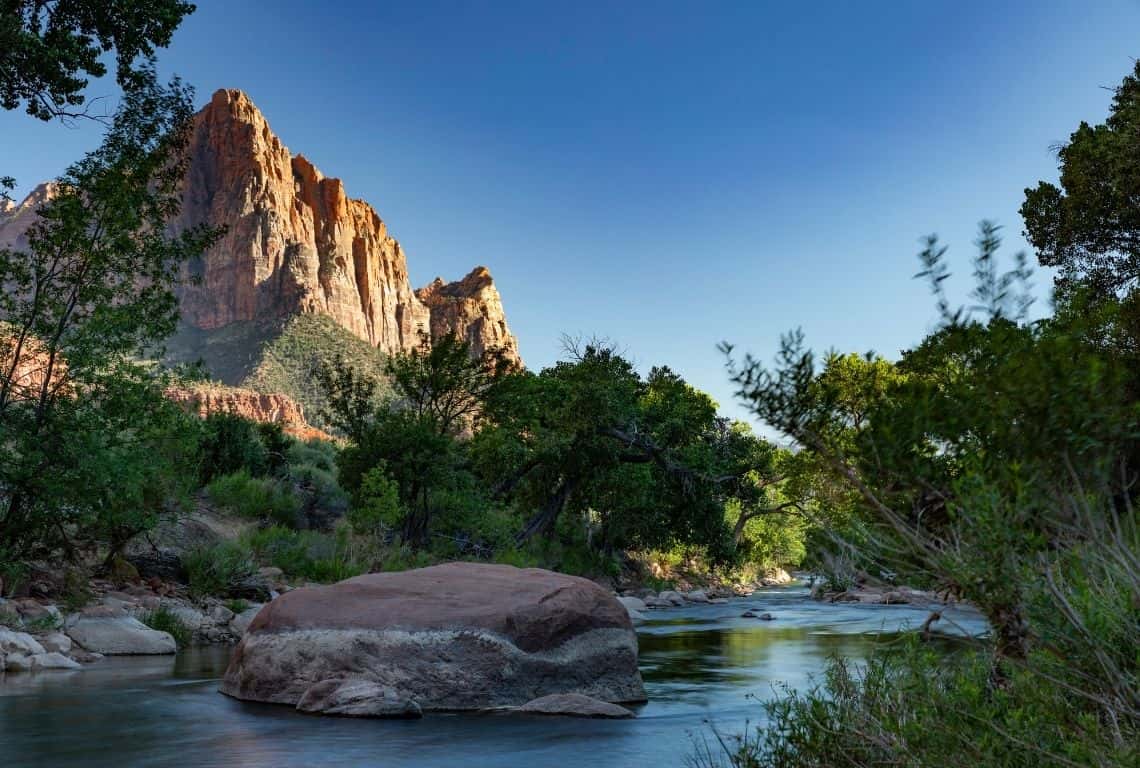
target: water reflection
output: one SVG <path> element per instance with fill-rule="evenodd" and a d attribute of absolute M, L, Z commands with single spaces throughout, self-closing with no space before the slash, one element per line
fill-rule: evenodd
<path fill-rule="evenodd" d="M 0 681 L 0 766 L 48 768 L 55 766 L 314 766 L 566 766 L 678 765 L 695 735 L 706 733 L 710 722 L 727 731 L 762 717 L 758 701 L 772 697 L 781 683 L 804 687 L 832 653 L 863 655 L 879 635 L 922 623 L 927 612 L 909 607 L 831 606 L 811 602 L 801 588 L 760 593 L 749 599 L 657 613 L 639 629 L 642 667 L 650 699 L 634 721 L 604 721 L 503 716 L 433 715 L 421 721 L 342 720 L 301 715 L 285 707 L 236 702 L 217 694 L 217 682 L 229 658 L 227 649 L 201 649 L 170 658 L 108 659 L 81 672 L 10 676 Z M 954 616 L 971 633 L 984 628 L 977 617 L 963 611 Z M 776 616 L 771 622 L 740 617 L 748 609 Z"/>

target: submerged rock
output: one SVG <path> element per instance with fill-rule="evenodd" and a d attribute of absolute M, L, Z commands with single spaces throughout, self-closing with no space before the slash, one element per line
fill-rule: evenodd
<path fill-rule="evenodd" d="M 585 579 L 540 570 L 476 563 L 453 563 L 410 571 L 364 575 L 334 585 L 293 590 L 262 608 L 236 648 L 220 690 L 238 699 L 298 705 L 315 685 L 328 680 L 351 679 L 393 689 L 415 700 L 424 711 L 516 707 L 552 693 L 579 693 L 610 702 L 638 702 L 646 699 L 637 663 L 637 641 L 627 610 L 608 591 Z"/>
<path fill-rule="evenodd" d="M 626 708 L 588 696 L 576 693 L 548 695 L 531 701 L 519 708 L 520 713 L 596 718 L 632 718 L 635 714 Z"/>

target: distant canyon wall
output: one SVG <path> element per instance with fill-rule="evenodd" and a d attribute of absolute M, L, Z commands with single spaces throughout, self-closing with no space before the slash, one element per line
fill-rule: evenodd
<path fill-rule="evenodd" d="M 477 267 L 461 281 L 446 283 L 439 279 L 416 292 L 409 282 L 406 253 L 374 209 L 365 201 L 349 198 L 340 179 L 326 178 L 306 157 L 290 153 L 246 94 L 238 90 L 219 90 L 194 118 L 189 167 L 184 183 L 182 211 L 171 224 L 173 232 L 201 224 L 227 227 L 219 243 L 186 268 L 178 291 L 183 322 L 208 331 L 236 322 L 278 319 L 304 313 L 326 314 L 354 334 L 385 352 L 407 351 L 451 332 L 468 341 L 476 355 L 495 350 L 521 366 L 517 341 L 509 329 L 499 293 L 487 268 Z M 53 193 L 51 184 L 38 187 L 20 204 L 0 204 L 0 245 L 22 247 L 38 206 Z"/>

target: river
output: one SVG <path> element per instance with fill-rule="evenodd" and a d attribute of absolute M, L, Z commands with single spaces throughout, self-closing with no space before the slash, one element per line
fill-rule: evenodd
<path fill-rule="evenodd" d="M 761 702 L 778 694 L 779 686 L 806 687 L 833 653 L 863 657 L 878 636 L 921 625 L 929 612 L 916 607 L 818 603 L 810 599 L 804 586 L 768 589 L 724 604 L 693 606 L 649 613 L 649 620 L 638 627 L 641 666 L 649 699 L 634 720 L 613 721 L 515 716 L 430 714 L 417 721 L 354 720 L 301 715 L 286 707 L 238 702 L 216 692 L 230 648 L 212 647 L 188 650 L 175 657 L 107 658 L 81 671 L 12 675 L 0 679 L 0 767 L 11 768 L 177 766 L 385 766 L 540 768 L 561 766 L 594 768 L 683 765 L 695 739 L 712 737 L 712 727 L 729 734 L 763 718 Z M 985 623 L 969 610 L 951 609 L 944 615 L 966 633 L 980 633 Z M 740 617 L 746 609 L 773 614 L 773 622 Z"/>

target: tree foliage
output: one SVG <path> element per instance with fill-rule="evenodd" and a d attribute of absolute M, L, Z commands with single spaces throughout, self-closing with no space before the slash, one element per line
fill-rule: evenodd
<path fill-rule="evenodd" d="M 194 11 L 194 5 L 182 0 L 3 0 L 0 4 L 0 107 L 10 111 L 24 105 L 28 114 L 43 120 L 84 115 L 85 91 L 91 77 L 99 78 L 107 73 L 105 54 L 114 53 L 116 82 L 125 90 L 137 90 L 150 77 L 145 67 L 137 64 L 153 57 L 156 48 L 166 47 L 183 18 Z"/>
<path fill-rule="evenodd" d="M 1026 190 L 1021 212 L 1025 225 L 1025 236 L 1034 247 L 1041 265 L 1058 268 L 1057 284 L 1064 294 L 1080 287 L 1102 297 L 1127 294 L 1140 283 L 1140 205 L 1140 169 L 1135 160 L 1140 151 L 1140 62 L 1116 89 L 1108 118 L 1094 127 L 1083 121 L 1058 153 L 1060 164 L 1060 185 L 1044 182 Z"/>
<path fill-rule="evenodd" d="M 143 348 L 158 343 L 174 329 L 178 313 L 172 285 L 179 264 L 207 248 L 217 234 L 200 228 L 169 235 L 165 222 L 177 211 L 192 93 L 177 80 L 165 87 L 157 83 L 152 69 L 144 69 L 125 96 L 101 146 L 68 169 L 28 233 L 27 250 L 0 249 L 0 322 L 0 536 L 15 553 L 69 544 L 77 530 L 107 525 L 108 516 L 118 519 L 117 530 L 146 526 L 123 523 L 124 509 L 146 518 L 163 502 L 158 497 L 132 508 L 131 503 L 158 493 L 181 460 L 175 448 L 186 440 L 177 418 L 161 400 L 162 380 L 134 360 Z"/>

